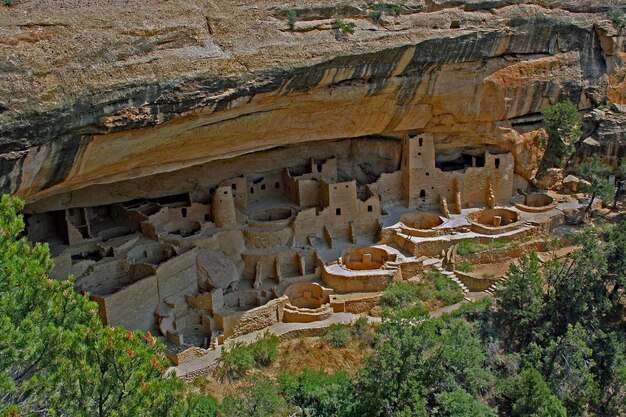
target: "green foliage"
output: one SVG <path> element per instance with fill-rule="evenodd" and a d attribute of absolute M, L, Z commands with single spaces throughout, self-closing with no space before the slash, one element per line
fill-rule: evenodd
<path fill-rule="evenodd" d="M 15 5 L 15 1 L 13 0 L 3 0 L 4 7 L 5 6 L 10 7 Z"/>
<path fill-rule="evenodd" d="M 218 412 L 219 403 L 217 399 L 209 395 L 200 395 L 191 393 L 193 394 L 188 394 L 187 399 L 189 406 L 186 417 L 216 417 Z"/>
<path fill-rule="evenodd" d="M 561 167 L 564 161 L 568 158 L 572 151 L 574 142 L 579 138 L 582 133 L 582 123 L 578 114 L 578 109 L 571 101 L 567 100 L 548 107 L 542 112 L 548 136 L 548 142 L 546 148 L 541 164 L 541 168 L 545 169 L 553 167 Z"/>
<path fill-rule="evenodd" d="M 398 16 L 402 14 L 405 8 L 406 1 L 401 1 L 396 3 L 382 2 L 375 2 L 370 6 L 371 10 L 369 13 L 369 17 L 376 23 L 381 23 L 383 15 L 389 15 Z"/>
<path fill-rule="evenodd" d="M 342 324 L 334 323 L 329 326 L 325 331 L 323 337 L 322 335 L 322 340 L 331 346 L 338 348 L 343 347 L 349 343 L 351 339 L 351 331 L 349 326 Z"/>
<path fill-rule="evenodd" d="M 287 410 L 287 403 L 281 395 L 277 384 L 269 379 L 259 376 L 250 380 L 246 386 L 235 395 L 231 395 L 226 397 L 220 407 L 218 413 L 218 417 L 281 417 L 289 414 Z"/>
<path fill-rule="evenodd" d="M 567 417 L 567 411 L 561 402 L 553 393 L 543 378 L 540 372 L 533 368 L 527 368 L 520 375 L 520 379 L 513 389 L 511 395 L 514 399 L 511 416 L 514 417 L 525 417 L 529 416 L 536 417 Z"/>
<path fill-rule="evenodd" d="M 534 254 L 511 267 L 508 281 L 497 290 L 499 307 L 497 315 L 500 333 L 508 347 L 521 355 L 526 368 L 530 368 L 516 384 L 517 392 L 509 395 L 517 399 L 511 404 L 512 415 L 536 416 L 561 415 L 575 416 L 592 415 L 620 415 L 626 411 L 626 345 L 623 333 L 614 329 L 623 328 L 626 242 L 626 223 L 587 230 L 578 236 L 577 241 L 581 248 L 563 260 L 555 258 L 541 266 Z"/>
<path fill-rule="evenodd" d="M 227 379 L 233 380 L 240 379 L 246 375 L 255 365 L 255 361 L 250 346 L 241 342 L 235 342 L 229 346 L 225 346 L 222 351 L 218 368 L 216 369 L 216 373 L 220 379 L 224 380 Z"/>
<path fill-rule="evenodd" d="M 608 12 L 608 17 L 611 21 L 616 29 L 620 30 L 626 28 L 626 15 L 619 9 L 615 8 L 611 8 Z"/>
<path fill-rule="evenodd" d="M 297 21 L 297 16 L 296 11 L 292 9 L 289 9 L 285 11 L 285 15 L 287 19 L 289 29 L 293 30 L 295 29 L 295 25 Z"/>
<path fill-rule="evenodd" d="M 581 324 L 577 322 L 576 326 L 568 325 L 567 331 L 564 335 L 550 341 L 543 354 L 543 365 L 544 371 L 556 394 L 560 399 L 574 415 L 584 415 L 586 406 L 590 402 L 594 402 L 599 393 L 599 388 L 591 370 L 595 364 L 592 358 L 593 350 L 587 345 L 588 334 Z"/>
<path fill-rule="evenodd" d="M 395 282 L 387 287 L 381 299 L 384 306 L 391 307 L 402 307 L 415 302 L 419 300 L 420 292 L 417 286 L 408 282 Z"/>
<path fill-rule="evenodd" d="M 409 317 L 402 315 L 385 318 L 380 328 L 375 353 L 366 361 L 366 366 L 360 378 L 361 393 L 359 405 L 363 416 L 421 416 L 434 415 L 441 401 L 452 409 L 454 401 L 450 396 L 442 396 L 442 394 L 462 390 L 474 399 L 494 379 L 484 365 L 485 357 L 478 338 L 473 328 L 464 320 L 452 318 L 446 320 L 417 316 Z M 459 397 L 460 393 L 455 393 L 453 397 Z"/>
<path fill-rule="evenodd" d="M 462 389 L 455 389 L 455 390 L 438 394 L 435 396 L 438 407 L 438 411 L 437 416 L 448 417 L 496 417 L 496 413 L 494 409 L 479 401 L 473 397 L 466 391 Z"/>
<path fill-rule="evenodd" d="M 590 195 L 590 202 L 586 208 L 586 212 L 590 210 L 596 197 L 601 197 L 605 202 L 609 202 L 613 199 L 615 190 L 613 186 L 608 182 L 608 177 L 611 173 L 611 168 L 601 162 L 599 158 L 593 155 L 593 157 L 581 164 L 579 168 L 579 173 L 589 184 L 582 184 L 582 190 Z"/>
<path fill-rule="evenodd" d="M 432 281 L 435 287 L 436 291 L 434 295 L 434 299 L 441 301 L 446 305 L 451 305 L 460 302 L 463 298 L 463 294 L 458 285 L 449 278 L 439 272 L 433 272 L 428 275 L 428 279 Z"/>
<path fill-rule="evenodd" d="M 332 24 L 333 29 L 338 29 L 344 34 L 353 34 L 354 32 L 354 28 L 356 27 L 356 23 L 352 22 L 348 22 L 344 21 L 344 18 L 340 16 L 336 16 Z"/>
<path fill-rule="evenodd" d="M 266 367 L 273 363 L 278 358 L 278 347 L 280 343 L 278 336 L 266 332 L 263 336 L 259 338 L 249 346 L 255 364 L 260 367 Z"/>
<path fill-rule="evenodd" d="M 458 245 L 458 254 L 462 256 L 468 255 L 471 254 L 478 253 L 480 250 L 477 243 L 467 240 L 463 240 L 465 241 L 461 241 Z"/>
<path fill-rule="evenodd" d="M 499 320 L 503 329 L 510 333 L 512 339 L 527 342 L 527 338 L 531 336 L 542 315 L 544 305 L 542 285 L 542 275 L 540 270 L 539 257 L 533 252 L 530 256 L 521 258 L 518 262 L 511 265 L 508 275 L 509 279 L 497 287 L 498 302 L 501 308 L 499 312 Z"/>
<path fill-rule="evenodd" d="M 460 264 L 459 264 L 456 269 L 462 272 L 472 272 L 474 269 L 474 267 L 472 263 L 468 262 L 464 262 Z"/>
<path fill-rule="evenodd" d="M 323 417 L 348 416 L 355 407 L 354 388 L 350 375 L 344 372 L 337 372 L 330 375 L 324 372 L 305 369 L 301 374 L 288 373 L 282 373 L 278 379 L 283 396 L 293 405 L 301 408 L 304 417 Z"/>
<path fill-rule="evenodd" d="M 47 245 L 36 244 L 32 246 L 21 236 L 25 225 L 19 211 L 23 206 L 22 202 L 4 195 L 0 203 L 0 386 L 3 394 L 0 398 L 0 413 L 64 415 L 81 416 L 166 416 L 180 413 L 182 405 L 179 401 L 180 382 L 171 377 L 163 377 L 170 363 L 164 356 L 164 347 L 151 336 L 118 328 L 103 327 L 97 314 L 97 305 L 88 301 L 88 297 L 74 293 L 72 280 L 56 281 L 48 277 L 52 264 Z"/>

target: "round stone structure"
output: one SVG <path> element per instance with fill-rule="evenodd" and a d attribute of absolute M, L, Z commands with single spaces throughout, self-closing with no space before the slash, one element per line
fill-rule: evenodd
<path fill-rule="evenodd" d="M 515 206 L 520 210 L 528 212 L 543 212 L 548 211 L 556 207 L 556 204 L 553 197 L 543 193 L 532 193 L 524 196 L 523 203 L 516 203 Z"/>
<path fill-rule="evenodd" d="M 503 208 L 496 208 L 492 209 L 484 209 L 473 212 L 467 215 L 467 220 L 469 221 L 471 230 L 477 233 L 492 235 L 499 234 L 518 229 L 522 224 L 519 220 L 519 214 L 514 210 Z"/>
<path fill-rule="evenodd" d="M 333 293 L 332 289 L 325 288 L 316 283 L 295 283 L 291 285 L 286 289 L 285 294 L 288 298 L 288 302 L 284 305 L 283 312 L 283 322 L 310 322 L 323 320 L 329 318 L 333 312 L 332 308 L 329 303 L 330 301 L 329 295 Z"/>
<path fill-rule="evenodd" d="M 391 260 L 395 260 L 395 255 L 390 255 L 383 248 L 369 247 L 352 247 L 342 251 L 341 263 L 345 268 L 356 271 L 381 269 L 386 262 Z"/>

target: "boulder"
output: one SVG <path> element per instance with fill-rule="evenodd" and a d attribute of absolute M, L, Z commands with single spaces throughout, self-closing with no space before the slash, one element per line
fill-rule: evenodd
<path fill-rule="evenodd" d="M 564 178 L 562 182 L 564 186 L 568 188 L 571 192 L 578 192 L 580 185 L 580 179 L 577 177 L 573 175 L 568 175 L 568 176 Z"/>
<path fill-rule="evenodd" d="M 543 189 L 551 189 L 562 180 L 563 176 L 562 169 L 558 168 L 550 168 L 540 175 L 535 179 L 536 186 Z"/>
<path fill-rule="evenodd" d="M 563 210 L 565 217 L 565 223 L 569 225 L 575 225 L 584 223 L 585 216 L 584 207 L 580 208 L 568 208 Z"/>
<path fill-rule="evenodd" d="M 239 273 L 236 267 L 231 261 L 223 252 L 203 248 L 199 250 L 196 262 L 198 285 L 202 292 L 207 292 L 217 288 L 221 289 L 225 289 L 239 279 Z"/>

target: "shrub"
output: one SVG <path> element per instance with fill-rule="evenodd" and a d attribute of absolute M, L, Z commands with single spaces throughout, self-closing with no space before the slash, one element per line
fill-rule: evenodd
<path fill-rule="evenodd" d="M 277 384 L 265 377 L 258 376 L 249 380 L 248 384 L 238 391 L 236 395 L 230 395 L 225 398 L 219 409 L 218 417 L 256 417 L 283 416 L 291 414 L 287 409 L 287 403 L 280 394 Z"/>
<path fill-rule="evenodd" d="M 582 124 L 575 104 L 568 100 L 545 108 L 542 113 L 548 137 L 548 141 L 544 155 L 541 162 L 541 170 L 553 167 L 561 167 L 563 163 L 571 154 L 574 142 L 579 138 L 582 133 Z"/>
<path fill-rule="evenodd" d="M 406 282 L 398 282 L 389 286 L 384 293 L 381 300 L 384 305 L 390 307 L 398 307 L 406 305 L 420 299 L 420 291 L 417 286 Z"/>
<path fill-rule="evenodd" d="M 492 249 L 498 249 L 503 248 L 507 246 L 509 242 L 506 240 L 497 240 L 490 243 L 489 246 Z"/>
<path fill-rule="evenodd" d="M 352 325 L 352 332 L 354 336 L 358 337 L 368 332 L 369 332 L 369 328 L 368 319 L 365 317 L 359 317 Z"/>
<path fill-rule="evenodd" d="M 250 346 L 240 342 L 235 342 L 229 347 L 224 347 L 221 356 L 220 363 L 216 371 L 219 378 L 223 380 L 226 379 L 239 379 L 246 375 L 249 370 L 255 366 L 255 360 Z"/>
<path fill-rule="evenodd" d="M 447 305 L 451 305 L 460 302 L 463 298 L 463 294 L 460 290 L 456 289 L 457 290 L 443 290 L 438 293 L 437 296 L 438 299 L 443 302 Z"/>
<path fill-rule="evenodd" d="M 370 17 L 373 14 L 378 14 L 379 17 L 385 14 L 391 15 L 398 16 L 404 11 L 406 1 L 396 2 L 398 3 L 377 2 L 371 5 L 372 12 L 370 13 Z"/>
<path fill-rule="evenodd" d="M 257 366 L 266 367 L 275 361 L 278 355 L 278 347 L 280 342 L 279 338 L 275 335 L 266 332 L 263 336 L 259 338 L 253 343 L 249 345 L 250 350 L 255 363 Z"/>
<path fill-rule="evenodd" d="M 613 24 L 615 28 L 620 30 L 626 27 L 626 15 L 620 10 L 616 8 L 611 8 L 608 13 L 608 17 L 611 21 Z"/>
<path fill-rule="evenodd" d="M 455 304 L 463 299 L 463 294 L 458 285 L 453 281 L 444 275 L 438 272 L 434 272 L 428 275 L 437 290 L 433 297 L 440 301 L 441 301 L 447 305 Z"/>
<path fill-rule="evenodd" d="M 297 19 L 297 15 L 294 9 L 287 9 L 285 13 L 287 19 L 288 25 L 290 30 L 294 30 Z"/>
<path fill-rule="evenodd" d="M 357 25 L 353 22 L 345 22 L 341 16 L 339 16 L 334 19 L 332 26 L 335 29 L 339 29 L 342 33 L 347 34 L 352 34 L 354 33 L 354 29 Z"/>
<path fill-rule="evenodd" d="M 189 394 L 187 397 L 188 405 L 189 403 L 188 417 L 216 417 L 218 409 L 219 404 L 217 399 L 209 395 Z"/>
<path fill-rule="evenodd" d="M 474 270 L 474 267 L 472 263 L 468 262 L 463 262 L 457 266 L 457 270 L 461 271 L 462 272 L 470 272 Z"/>
<path fill-rule="evenodd" d="M 461 241 L 458 246 L 458 254 L 462 256 L 477 253 L 480 251 L 479 245 L 471 241 L 465 240 L 466 241 Z"/>
<path fill-rule="evenodd" d="M 327 417 L 353 415 L 350 412 L 356 404 L 352 379 L 348 373 L 340 371 L 329 375 L 324 372 L 307 369 L 299 374 L 285 372 L 279 375 L 278 379 L 281 392 L 290 403 L 301 408 L 303 417 Z"/>
<path fill-rule="evenodd" d="M 351 332 L 349 327 L 345 325 L 336 323 L 330 325 L 325 331 L 322 340 L 331 346 L 338 348 L 343 347 L 350 341 L 351 337 Z"/>
<path fill-rule="evenodd" d="M 10 7 L 15 5 L 15 1 L 13 0 L 3 0 L 4 7 L 5 6 Z"/>

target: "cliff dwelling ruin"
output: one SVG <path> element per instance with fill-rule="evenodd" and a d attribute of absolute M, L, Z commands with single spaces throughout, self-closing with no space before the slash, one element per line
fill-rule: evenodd
<path fill-rule="evenodd" d="M 542 193 L 527 193 L 528 183 L 516 174 L 513 155 L 489 145 L 446 150 L 439 155 L 432 133 L 410 132 L 398 139 L 365 138 L 339 141 L 330 146 L 309 145 L 306 161 L 295 147 L 260 152 L 252 156 L 267 162 L 263 171 L 246 156 L 207 165 L 175 174 L 177 179 L 195 184 L 193 191 L 101 205 L 44 211 L 55 203 L 54 199 L 27 206 L 27 230 L 30 240 L 48 242 L 55 259 L 54 277 L 76 276 L 75 289 L 98 303 L 103 323 L 151 332 L 163 336 L 176 363 L 184 361 L 186 352 L 213 348 L 227 339 L 263 329 L 280 322 L 305 323 L 326 319 L 339 312 L 368 313 L 390 283 L 408 278 L 420 272 L 454 263 L 455 251 L 461 241 L 487 242 L 504 237 L 512 241 L 543 233 L 566 221 L 554 198 Z M 465 292 L 489 289 L 497 280 L 461 276 L 454 276 Z"/>

